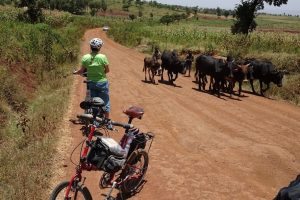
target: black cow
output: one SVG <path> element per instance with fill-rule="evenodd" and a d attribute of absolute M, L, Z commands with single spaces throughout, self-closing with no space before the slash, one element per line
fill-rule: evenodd
<path fill-rule="evenodd" d="M 161 66 L 162 70 L 161 75 L 161 80 L 163 80 L 163 74 L 164 70 L 167 70 L 169 82 L 172 83 L 177 79 L 178 75 L 178 73 L 185 74 L 186 72 L 186 68 L 185 61 L 180 61 L 176 52 L 174 51 L 164 51 L 162 54 L 161 58 L 162 62 Z M 173 74 L 175 74 L 175 78 L 173 80 Z"/>
<path fill-rule="evenodd" d="M 148 70 L 148 72 L 149 78 L 151 82 L 155 84 L 155 80 L 154 77 L 157 71 L 160 67 L 160 65 L 161 65 L 159 61 L 158 61 L 152 57 L 145 57 L 144 59 L 144 63 L 143 70 L 145 73 L 145 81 L 147 81 L 147 77 L 146 76 Z"/>
<path fill-rule="evenodd" d="M 249 67 L 253 68 L 251 70 L 252 74 L 248 73 L 248 75 L 252 89 L 253 93 L 256 93 L 255 89 L 254 91 L 253 81 L 254 79 L 258 79 L 260 84 L 260 93 L 263 97 L 264 96 L 264 92 L 269 89 L 269 85 L 271 81 L 272 82 L 275 83 L 278 87 L 282 87 L 282 80 L 284 75 L 285 74 L 281 71 L 276 70 L 274 66 L 271 62 L 265 61 L 252 60 L 252 61 L 248 62 L 250 63 Z M 263 84 L 264 82 L 267 86 L 267 88 L 263 89 Z"/>
<path fill-rule="evenodd" d="M 196 58 L 196 65 L 195 63 L 196 68 L 195 77 L 198 77 L 199 90 L 201 90 L 201 86 L 205 91 L 205 86 L 207 82 L 206 75 L 210 76 L 210 80 L 209 89 L 210 91 L 212 86 L 213 86 L 213 92 L 217 92 L 219 97 L 220 97 L 220 91 L 221 83 L 225 81 L 225 77 L 233 77 L 232 69 L 228 67 L 228 64 L 226 60 L 213 58 L 212 56 L 202 55 L 201 55 Z"/>

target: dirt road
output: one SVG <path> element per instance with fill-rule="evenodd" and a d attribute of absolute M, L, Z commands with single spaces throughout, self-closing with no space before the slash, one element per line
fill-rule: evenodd
<path fill-rule="evenodd" d="M 94 29 L 86 32 L 82 42 L 82 53 L 89 53 L 88 41 L 95 36 L 103 39 L 105 44 L 101 51 L 108 56 L 111 71 L 109 75 L 111 94 L 112 113 L 111 117 L 118 121 L 127 121 L 126 116 L 121 113 L 123 109 L 132 105 L 137 105 L 145 108 L 145 115 L 141 121 L 137 120 L 133 123 L 143 131 L 153 131 L 156 135 L 150 155 L 150 162 L 146 183 L 141 192 L 130 199 L 164 200 L 179 199 L 208 199 L 212 200 L 227 199 L 252 199 L 272 199 L 280 187 L 287 185 L 300 171 L 300 108 L 288 104 L 248 94 L 244 97 L 234 100 L 227 97 L 220 98 L 192 89 L 197 86 L 192 82 L 193 78 L 180 76 L 176 83 L 178 87 L 175 87 L 161 83 L 155 85 L 142 82 L 144 76 L 142 69 L 144 55 L 134 50 L 122 46 L 107 38 L 105 34 L 99 29 Z M 65 160 L 65 165 L 67 165 L 65 178 L 69 177 L 75 169 L 68 161 L 69 154 L 82 138 L 80 134 L 79 127 L 70 123 L 72 138 Z M 81 112 L 78 105 L 85 95 L 85 86 L 79 76 L 75 83 L 76 91 L 73 95 L 70 118 Z M 87 172 L 86 184 L 91 191 L 94 199 L 103 199 L 102 193 L 106 192 L 98 188 L 100 172 Z M 111 134 L 116 139 L 120 138 L 121 133 Z M 79 156 L 75 154 L 74 159 Z"/>

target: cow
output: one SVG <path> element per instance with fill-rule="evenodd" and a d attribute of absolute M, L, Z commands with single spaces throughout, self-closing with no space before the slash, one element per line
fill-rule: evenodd
<path fill-rule="evenodd" d="M 229 74 L 229 76 L 225 76 L 225 80 L 228 81 L 228 89 L 231 97 L 232 95 L 234 86 L 235 88 L 235 83 L 238 82 L 239 86 L 238 92 L 238 96 L 241 96 L 242 86 L 242 84 L 245 78 L 247 78 L 247 74 L 249 73 L 249 64 L 245 65 L 246 64 L 238 64 L 235 62 L 229 62 L 228 65 L 228 69 L 226 70 L 229 70 L 227 74 Z"/>
<path fill-rule="evenodd" d="M 160 67 L 161 63 L 156 60 L 152 57 L 145 57 L 144 59 L 144 63 L 143 70 L 145 73 L 145 81 L 147 81 L 147 77 L 146 75 L 148 70 L 148 75 L 151 82 L 155 84 L 155 80 L 154 77 L 157 71 Z"/>
<path fill-rule="evenodd" d="M 224 77 L 226 76 L 230 76 L 230 70 L 228 66 L 227 62 L 222 59 L 217 59 L 211 56 L 203 55 L 201 55 L 196 58 L 196 65 L 195 63 L 196 68 L 195 77 L 198 77 L 199 90 L 201 90 L 201 86 L 205 91 L 205 86 L 207 82 L 206 75 L 210 76 L 210 80 L 209 89 L 210 91 L 212 86 L 213 86 L 213 92 L 217 92 L 219 97 L 220 97 L 220 89 L 222 81 L 224 81 Z"/>
<path fill-rule="evenodd" d="M 185 61 L 183 61 L 179 60 L 178 56 L 176 52 L 177 51 L 167 51 L 165 50 L 162 54 L 161 58 L 162 62 L 161 65 L 162 70 L 161 73 L 161 79 L 163 82 L 163 74 L 164 70 L 167 70 L 169 82 L 173 84 L 173 83 L 177 78 L 178 77 L 178 73 L 185 74 L 186 72 L 186 68 Z M 173 74 L 175 74 L 175 78 L 173 78 Z"/>
<path fill-rule="evenodd" d="M 249 64 L 250 69 L 251 67 L 251 71 L 248 72 L 248 77 L 250 81 L 251 86 L 253 93 L 257 93 L 256 92 L 253 85 L 253 81 L 258 78 L 260 85 L 260 92 L 261 96 L 264 96 L 264 92 L 268 90 L 271 82 L 275 83 L 278 87 L 282 87 L 282 81 L 284 74 L 284 72 L 276 70 L 274 65 L 271 62 L 267 61 L 249 60 L 251 61 L 246 61 L 246 64 L 250 63 Z M 263 89 L 263 83 L 267 84 L 267 88 Z"/>

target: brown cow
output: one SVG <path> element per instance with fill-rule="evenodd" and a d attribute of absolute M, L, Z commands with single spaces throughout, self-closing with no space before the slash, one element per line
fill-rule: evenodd
<path fill-rule="evenodd" d="M 155 84 L 155 80 L 154 77 L 157 71 L 160 67 L 160 62 L 152 57 L 145 57 L 144 60 L 144 65 L 143 70 L 145 73 L 145 81 L 147 81 L 147 77 L 146 75 L 148 70 L 148 72 L 149 80 L 153 83 Z"/>

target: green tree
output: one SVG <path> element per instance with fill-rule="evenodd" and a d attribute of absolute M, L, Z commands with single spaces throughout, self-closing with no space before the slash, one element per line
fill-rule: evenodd
<path fill-rule="evenodd" d="M 194 15 L 197 15 L 199 9 L 197 5 L 196 7 L 194 7 L 192 8 Z"/>
<path fill-rule="evenodd" d="M 171 17 L 173 16 L 167 15 L 165 15 L 160 18 L 160 23 L 162 23 L 168 25 L 170 25 L 168 24 L 172 22 L 175 20 Z"/>
<path fill-rule="evenodd" d="M 216 13 L 218 17 L 220 17 L 222 13 L 221 9 L 218 7 L 217 6 Z"/>
<path fill-rule="evenodd" d="M 19 19 L 26 20 L 24 21 L 28 21 L 31 23 L 36 23 L 44 21 L 44 17 L 42 12 L 42 8 L 43 4 L 39 1 L 35 0 L 20 0 L 18 4 L 16 5 L 19 7 L 27 7 L 27 10 L 23 11 L 25 12 L 19 15 Z"/>
<path fill-rule="evenodd" d="M 90 13 L 93 17 L 101 8 L 101 2 L 99 0 L 95 0 L 90 2 L 89 3 Z"/>
<path fill-rule="evenodd" d="M 130 5 L 128 4 L 123 4 L 122 9 L 122 10 L 126 11 L 130 11 L 129 10 Z"/>
<path fill-rule="evenodd" d="M 229 18 L 228 17 L 230 14 L 231 13 L 227 10 L 226 9 L 223 13 L 223 16 L 224 14 L 225 18 Z"/>
<path fill-rule="evenodd" d="M 264 7 L 264 3 L 268 3 L 269 5 L 280 6 L 283 4 L 287 4 L 288 0 L 246 0 L 248 1 L 241 0 L 241 4 L 236 6 L 235 12 L 235 16 L 237 20 L 236 20 L 234 24 L 231 28 L 232 33 L 234 34 L 238 33 L 247 34 L 255 29 L 257 25 L 255 21 L 255 19 L 258 10 L 262 10 Z"/>
<path fill-rule="evenodd" d="M 108 7 L 106 1 L 107 0 L 101 0 L 101 10 L 102 8 L 103 12 L 107 12 L 106 11 Z"/>

